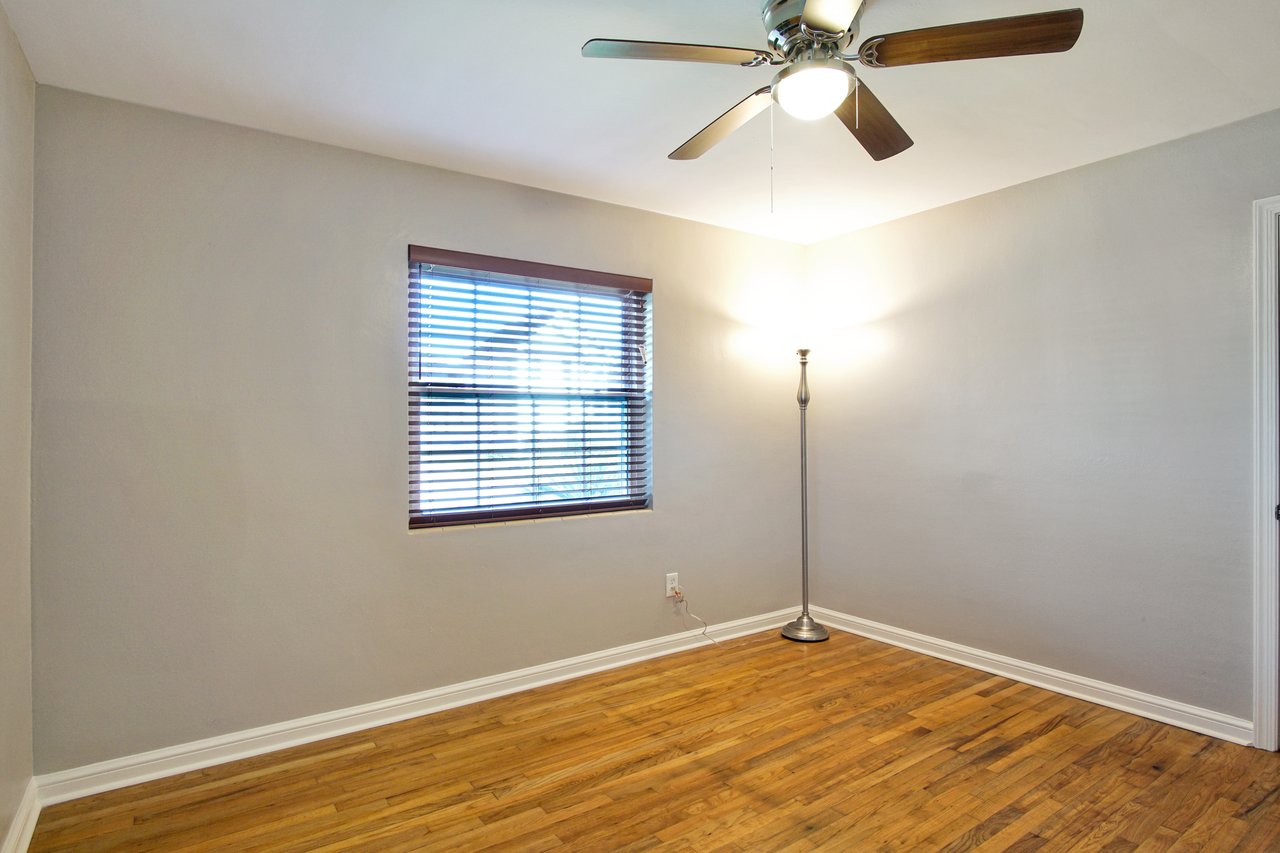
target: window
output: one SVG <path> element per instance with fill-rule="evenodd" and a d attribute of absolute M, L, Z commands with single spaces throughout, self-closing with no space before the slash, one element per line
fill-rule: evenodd
<path fill-rule="evenodd" d="M 417 528 L 644 508 L 650 505 L 651 414 L 649 361 L 651 280 L 421 247 L 409 247 L 409 374 L 410 528 Z"/>

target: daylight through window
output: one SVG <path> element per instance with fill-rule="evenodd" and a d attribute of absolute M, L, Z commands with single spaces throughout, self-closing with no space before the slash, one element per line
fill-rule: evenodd
<path fill-rule="evenodd" d="M 650 505 L 650 280 L 420 247 L 409 248 L 409 370 L 410 528 L 644 508 Z"/>

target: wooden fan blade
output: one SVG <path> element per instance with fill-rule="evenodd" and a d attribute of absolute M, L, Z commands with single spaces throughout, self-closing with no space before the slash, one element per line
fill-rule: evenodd
<path fill-rule="evenodd" d="M 724 113 L 668 156 L 673 160 L 686 160 L 695 159 L 726 138 L 761 112 L 769 107 L 771 100 L 771 86 L 766 86 L 751 94 Z"/>
<path fill-rule="evenodd" d="M 836 115 L 875 161 L 881 161 L 904 151 L 914 145 L 913 141 L 869 88 L 859 80 L 857 88 L 835 111 Z"/>
<path fill-rule="evenodd" d="M 894 33 L 865 40 L 859 50 L 859 58 L 864 64 L 875 67 L 884 67 L 950 61 L 1059 52 L 1066 51 L 1075 45 L 1083 27 L 1083 12 L 1080 8 L 973 22 Z"/>
<path fill-rule="evenodd" d="M 766 51 L 742 48 L 676 43 L 605 39 L 592 39 L 583 45 L 582 56 L 590 58 L 610 58 L 699 62 L 749 66 L 767 64 L 774 57 Z"/>
<path fill-rule="evenodd" d="M 849 29 L 863 4 L 863 0 L 806 0 L 802 13 L 801 23 L 812 32 L 829 34 L 833 36 L 840 35 Z"/>

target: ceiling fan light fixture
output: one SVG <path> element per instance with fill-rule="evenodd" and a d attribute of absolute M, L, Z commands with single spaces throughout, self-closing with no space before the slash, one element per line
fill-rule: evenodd
<path fill-rule="evenodd" d="M 847 64 L 837 59 L 826 58 L 805 60 L 790 65 L 779 73 L 773 83 L 773 98 L 789 115 L 802 120 L 815 120 L 831 114 L 848 96 L 852 90 L 854 79 L 853 73 Z"/>

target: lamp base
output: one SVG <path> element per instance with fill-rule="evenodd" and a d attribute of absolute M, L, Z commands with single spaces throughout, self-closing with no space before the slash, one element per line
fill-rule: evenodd
<path fill-rule="evenodd" d="M 827 640 L 829 636 L 828 630 L 814 620 L 805 612 L 799 617 L 783 627 L 781 634 L 784 638 L 799 642 L 819 642 Z"/>

